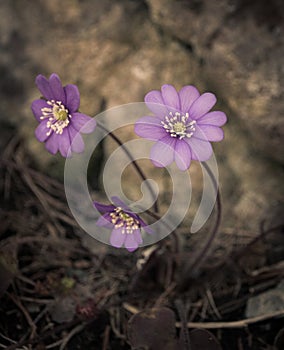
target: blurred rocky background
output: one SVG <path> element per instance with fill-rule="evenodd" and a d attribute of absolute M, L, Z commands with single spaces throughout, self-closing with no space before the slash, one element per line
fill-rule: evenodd
<path fill-rule="evenodd" d="M 20 133 L 37 166 L 53 176 L 62 177 L 64 160 L 59 157 L 54 158 L 45 151 L 44 145 L 37 142 L 33 135 L 36 124 L 29 105 L 39 95 L 33 81 L 38 73 L 48 76 L 53 72 L 58 73 L 64 84 L 73 83 L 77 84 L 81 93 L 81 111 L 92 116 L 99 112 L 104 100 L 105 109 L 126 103 L 143 101 L 144 96 L 149 90 L 159 89 L 162 84 L 169 83 L 178 88 L 187 84 L 196 85 L 201 92 L 212 91 L 218 96 L 217 108 L 226 111 L 229 123 L 225 126 L 225 141 L 215 145 L 215 153 L 219 166 L 220 180 L 223 197 L 225 226 L 258 231 L 263 220 L 268 225 L 280 223 L 283 206 L 283 176 L 284 154 L 282 144 L 284 133 L 284 93 L 283 89 L 284 71 L 283 61 L 284 53 L 284 6 L 281 0 L 218 0 L 103 0 L 10 0 L 0 2 L 0 100 L 0 142 L 2 146 L 16 133 Z M 192 164 L 191 169 L 193 186 L 200 187 L 200 170 L 198 164 Z M 105 142 L 104 153 L 106 157 L 112 146 Z M 129 177 L 130 185 L 137 186 L 137 180 Z"/>

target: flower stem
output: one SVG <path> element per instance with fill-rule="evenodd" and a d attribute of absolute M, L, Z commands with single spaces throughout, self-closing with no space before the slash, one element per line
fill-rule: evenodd
<path fill-rule="evenodd" d="M 101 124 L 99 123 L 96 125 L 104 131 L 107 132 L 110 137 L 120 146 L 121 146 L 124 151 L 129 158 L 131 160 L 134 167 L 139 175 L 143 181 L 145 181 L 147 187 L 150 192 L 152 197 L 155 201 L 153 205 L 154 206 L 154 210 L 157 214 L 159 211 L 159 209 L 157 200 L 155 200 L 155 194 L 150 184 L 146 181 L 147 179 L 144 173 L 141 168 L 134 159 L 129 151 L 124 145 L 120 139 L 113 133 Z"/>
<path fill-rule="evenodd" d="M 179 252 L 180 245 L 179 242 L 179 238 L 177 233 L 174 229 L 171 233 L 173 237 L 174 241 L 174 251 L 177 255 Z M 150 216 L 157 220 L 160 220 L 161 218 L 158 214 L 154 213 L 153 212 L 149 210 L 145 210 L 145 214 L 146 213 Z M 163 222 L 164 226 L 165 225 L 168 229 L 169 227 L 166 222 Z M 163 242 L 163 241 L 164 240 L 160 241 Z"/>
<path fill-rule="evenodd" d="M 217 235 L 219 228 L 221 222 L 222 208 L 220 193 L 219 189 L 213 174 L 211 170 L 207 164 L 203 162 L 203 165 L 207 172 L 217 192 L 216 201 L 216 205 L 217 215 L 216 220 L 211 232 L 207 241 L 200 252 L 195 257 L 194 256 L 193 263 L 188 266 L 185 270 L 184 275 L 187 276 L 191 275 L 192 277 L 196 273 L 197 269 L 206 257 L 207 254 L 213 242 Z M 183 285 L 185 285 L 186 281 L 185 282 L 184 280 Z"/>

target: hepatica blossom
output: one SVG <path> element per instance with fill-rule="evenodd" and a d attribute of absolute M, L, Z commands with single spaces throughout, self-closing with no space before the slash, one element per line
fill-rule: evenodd
<path fill-rule="evenodd" d="M 225 114 L 220 111 L 210 111 L 216 102 L 216 98 L 214 94 L 208 92 L 201 95 L 194 86 L 184 86 L 178 93 L 172 85 L 163 85 L 160 91 L 154 90 L 149 92 L 145 97 L 145 102 L 150 110 L 154 113 L 154 116 L 145 116 L 139 119 L 135 125 L 135 131 L 137 135 L 150 140 L 156 141 L 151 150 L 150 157 L 155 166 L 160 167 L 164 167 L 175 161 L 180 170 L 185 170 L 189 168 L 191 160 L 205 161 L 209 159 L 213 152 L 210 141 L 220 141 L 224 138 L 223 131 L 220 127 L 225 124 L 227 119 Z"/>
<path fill-rule="evenodd" d="M 78 111 L 80 103 L 80 95 L 76 85 L 70 84 L 63 87 L 57 74 L 52 73 L 49 80 L 42 75 L 38 75 L 36 79 L 36 84 L 44 98 L 33 101 L 31 108 L 33 113 L 39 124 L 35 131 L 36 138 L 41 142 L 45 142 L 45 147 L 50 153 L 55 154 L 59 151 L 63 157 L 71 156 L 71 152 L 80 153 L 84 151 L 84 143 L 80 133 L 90 133 L 95 129 L 96 121 L 92 118 Z"/>
<path fill-rule="evenodd" d="M 142 242 L 141 230 L 143 227 L 145 231 L 151 234 L 152 232 L 145 222 L 136 214 L 132 212 L 128 206 L 117 197 L 112 197 L 112 202 L 115 204 L 105 205 L 95 201 L 94 205 L 99 212 L 103 215 L 97 220 L 97 225 L 111 229 L 112 231 L 110 238 L 110 244 L 115 247 L 118 248 L 125 246 L 126 249 L 131 252 L 137 249 Z"/>

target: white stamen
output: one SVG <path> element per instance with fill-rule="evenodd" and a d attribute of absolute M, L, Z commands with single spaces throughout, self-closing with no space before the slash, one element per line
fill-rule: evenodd
<path fill-rule="evenodd" d="M 63 131 L 69 124 L 71 116 L 69 113 L 68 108 L 67 110 L 61 101 L 50 100 L 46 103 L 51 107 L 45 107 L 41 109 L 42 113 L 41 120 L 48 119 L 46 126 L 49 129 L 46 135 L 49 136 L 53 132 L 60 135 L 64 132 Z"/>
<path fill-rule="evenodd" d="M 191 120 L 188 124 L 189 114 L 187 113 L 184 115 L 176 111 L 174 115 L 172 114 L 174 113 L 170 112 L 169 111 L 169 115 L 164 117 L 164 121 L 161 121 L 161 124 L 168 134 L 169 132 L 171 137 L 177 137 L 180 139 L 182 139 L 186 137 L 188 138 L 192 137 L 193 134 L 195 130 L 196 130 L 194 126 L 197 122 L 195 120 Z"/>
<path fill-rule="evenodd" d="M 140 228 L 140 224 L 139 221 L 123 211 L 124 210 L 120 207 L 116 207 L 112 213 L 110 213 L 111 221 L 114 226 L 116 229 L 121 228 L 122 228 L 122 234 L 131 234 L 136 230 Z"/>

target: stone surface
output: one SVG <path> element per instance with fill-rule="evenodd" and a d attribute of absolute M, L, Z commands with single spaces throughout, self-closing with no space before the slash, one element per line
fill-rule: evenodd
<path fill-rule="evenodd" d="M 278 286 L 265 292 L 250 298 L 248 301 L 246 308 L 246 315 L 249 319 L 249 317 L 255 317 L 259 316 L 273 313 L 284 309 L 284 299 L 283 295 L 284 287 L 284 281 L 282 280 Z"/>
<path fill-rule="evenodd" d="M 46 152 L 43 145 L 37 142 L 33 136 L 36 123 L 30 110 L 30 102 L 39 96 L 33 80 L 39 72 L 47 75 L 57 71 L 64 84 L 73 83 L 78 84 L 81 94 L 81 111 L 94 116 L 99 111 L 104 100 L 106 108 L 137 101 L 143 101 L 144 96 L 150 89 L 159 89 L 163 83 L 172 83 L 178 88 L 186 84 L 194 84 L 202 91 L 213 91 L 218 97 L 218 109 L 225 110 L 230 121 L 225 128 L 226 139 L 221 143 L 215 145 L 215 153 L 218 160 L 224 207 L 224 226 L 243 227 L 258 233 L 259 223 L 264 219 L 273 223 L 275 214 L 283 204 L 283 172 L 284 154 L 282 144 L 284 133 L 283 59 L 284 49 L 283 22 L 283 6 L 281 1 L 231 0 L 212 1 L 194 0 L 103 1 L 57 0 L 31 2 L 27 0 L 16 0 L 0 3 L 1 20 L 0 27 L 0 70 L 1 74 L 0 91 L 0 114 L 2 129 L 16 128 L 25 137 L 29 148 L 40 167 L 54 176 L 62 176 L 64 162 L 59 156 L 53 157 Z M 192 182 L 197 192 L 202 188 L 199 165 L 193 163 L 191 169 Z M 139 183 L 130 170 L 127 180 L 131 195 L 137 194 L 136 189 Z M 105 141 L 104 152 L 106 159 L 113 148 L 111 142 Z M 165 193 L 162 198 L 166 200 L 167 179 L 163 177 L 161 186 Z M 145 166 L 145 173 L 152 170 L 149 164 Z M 122 137 L 130 137 L 126 130 Z"/>
<path fill-rule="evenodd" d="M 190 47 L 194 58 L 201 61 L 200 71 L 203 81 L 221 96 L 232 112 L 243 121 L 255 143 L 255 149 L 283 163 L 284 155 L 282 142 L 284 134 L 284 92 L 283 88 L 284 74 L 282 60 L 284 52 L 283 22 L 284 16 L 284 5 L 279 1 L 275 0 L 268 3 L 264 1 L 213 1 L 199 0 L 191 2 L 182 1 L 178 2 L 172 1 L 148 0 L 153 21 L 166 32 Z M 269 148 L 266 146 L 269 139 Z"/>

